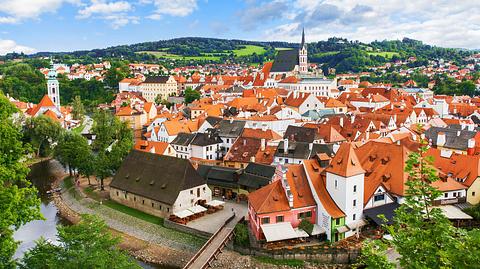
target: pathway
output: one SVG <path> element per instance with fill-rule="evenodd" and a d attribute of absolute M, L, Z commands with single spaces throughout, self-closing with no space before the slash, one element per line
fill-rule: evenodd
<path fill-rule="evenodd" d="M 222 252 L 222 250 L 225 246 L 232 238 L 234 229 L 236 225 L 242 218 L 242 216 L 233 216 L 227 220 L 226 224 L 217 231 L 192 258 L 183 269 L 202 269 L 211 267 L 211 262 L 216 259 L 218 254 Z"/>

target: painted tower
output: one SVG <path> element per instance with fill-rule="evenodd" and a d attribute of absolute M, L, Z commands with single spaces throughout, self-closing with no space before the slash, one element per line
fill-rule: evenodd
<path fill-rule="evenodd" d="M 305 37 L 304 28 L 302 31 L 302 38 L 301 43 L 299 49 L 299 73 L 302 74 L 307 74 L 308 72 L 307 52 L 307 45 L 305 42 Z"/>
<path fill-rule="evenodd" d="M 339 208 L 345 213 L 345 223 L 347 226 L 356 222 L 363 218 L 364 198 L 364 179 L 365 171 L 362 167 L 360 162 L 351 144 L 349 143 L 342 143 L 330 165 L 326 170 L 326 189 Z M 345 233 L 345 237 L 349 237 L 356 232 L 354 230 L 350 230 Z"/>
<path fill-rule="evenodd" d="M 52 63 L 51 62 L 51 67 L 49 72 L 48 73 L 47 87 L 48 93 L 49 98 L 50 98 L 58 109 L 60 109 L 60 100 L 59 87 L 59 83 L 57 79 L 57 75 Z"/>

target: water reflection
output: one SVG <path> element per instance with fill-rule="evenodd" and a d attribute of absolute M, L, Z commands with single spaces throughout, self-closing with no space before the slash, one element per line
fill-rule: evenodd
<path fill-rule="evenodd" d="M 39 196 L 41 199 L 41 212 L 45 219 L 46 220 L 36 220 L 28 223 L 15 232 L 14 235 L 15 240 L 21 241 L 14 258 L 22 258 L 25 252 L 34 246 L 36 240 L 43 236 L 44 238 L 53 242 L 57 242 L 57 225 L 61 224 L 65 225 L 69 225 L 69 222 L 58 215 L 58 211 L 55 205 L 46 193 L 50 188 L 51 183 L 57 178 L 62 177 L 64 173 L 62 166 L 56 161 L 45 161 L 32 165 L 30 168 L 30 172 L 27 178 L 36 186 L 39 191 Z M 175 269 L 176 267 L 154 265 L 138 261 L 138 264 L 145 269 Z"/>

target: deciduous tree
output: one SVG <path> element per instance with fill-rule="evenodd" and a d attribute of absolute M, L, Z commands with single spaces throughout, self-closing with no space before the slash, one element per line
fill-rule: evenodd
<path fill-rule="evenodd" d="M 41 219 L 40 208 L 40 201 L 37 197 L 37 191 L 26 178 L 29 170 L 24 162 L 26 149 L 21 141 L 22 135 L 19 127 L 13 124 L 11 118 L 12 114 L 18 110 L 0 93 L 0 268 L 15 268 L 15 263 L 12 258 L 16 250 L 18 243 L 13 240 L 13 232 L 21 226 L 32 220 Z"/>

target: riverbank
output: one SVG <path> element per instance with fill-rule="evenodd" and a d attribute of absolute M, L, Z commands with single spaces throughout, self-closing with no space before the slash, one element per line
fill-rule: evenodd
<path fill-rule="evenodd" d="M 118 235 L 121 239 L 120 247 L 128 252 L 137 259 L 153 264 L 171 267 L 181 267 L 193 256 L 196 250 L 200 248 L 204 241 L 196 238 L 190 235 L 183 235 L 176 231 L 167 229 L 158 225 L 146 222 L 110 208 L 88 197 L 79 191 L 76 187 L 73 186 L 64 190 L 59 194 L 52 198 L 62 217 L 75 224 L 80 220 L 80 214 L 93 214 L 98 216 L 104 220 L 110 228 L 113 234 Z M 60 187 L 63 180 L 54 181 L 54 187 Z"/>
<path fill-rule="evenodd" d="M 164 227 L 157 223 L 152 223 L 114 209 L 99 201 L 108 199 L 108 192 L 92 191 L 85 179 L 81 179 L 81 187 L 77 187 L 67 180 L 68 184 L 62 184 L 65 177 L 54 182 L 54 187 L 63 186 L 62 192 L 54 197 L 53 200 L 62 216 L 73 223 L 77 223 L 80 219 L 80 214 L 95 214 L 104 220 L 110 228 L 113 234 L 117 235 L 122 239 L 120 247 L 139 260 L 153 264 L 160 265 L 160 268 L 182 268 L 206 240 L 197 237 Z M 212 268 L 259 268 L 271 269 L 276 268 L 347 268 L 343 266 L 320 265 L 296 260 L 290 261 L 266 260 L 258 259 L 252 256 L 244 256 L 238 253 L 225 249 L 212 264 Z"/>

